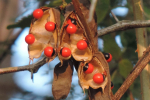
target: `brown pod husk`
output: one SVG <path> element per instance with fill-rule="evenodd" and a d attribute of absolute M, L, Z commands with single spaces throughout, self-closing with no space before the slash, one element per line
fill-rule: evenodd
<path fill-rule="evenodd" d="M 81 62 L 79 66 L 78 71 L 79 83 L 83 90 L 88 89 L 89 93 L 90 100 L 103 100 L 105 97 L 105 100 L 111 100 L 111 83 L 110 79 L 109 68 L 108 64 L 105 59 L 102 53 L 100 52 L 96 52 L 93 57 L 93 59 L 88 63 L 91 63 L 94 67 L 94 69 L 92 73 L 88 74 L 84 73 L 83 68 L 85 64 L 85 62 Z M 98 84 L 93 81 L 93 75 L 97 73 L 100 73 L 106 76 L 105 77 L 105 78 L 103 83 L 99 84 Z M 102 99 L 97 99 L 100 98 Z M 97 94 L 98 92 L 98 96 Z"/>
<path fill-rule="evenodd" d="M 28 51 L 30 60 L 33 60 L 35 58 L 39 58 L 45 47 L 49 46 L 53 47 L 55 51 L 56 51 L 57 47 L 58 39 L 58 34 L 60 26 L 60 12 L 57 10 L 53 8 L 45 7 L 41 7 L 43 8 L 39 8 L 43 10 L 43 16 L 41 18 L 37 19 L 33 19 L 31 25 L 30 24 L 30 29 L 29 34 L 33 34 L 35 38 L 35 40 L 33 44 L 29 45 L 28 46 Z M 52 32 L 47 31 L 45 28 L 45 24 L 50 21 L 51 21 L 55 23 L 56 25 L 56 29 Z M 53 55 L 50 59 L 50 61 L 54 59 L 57 54 L 57 52 L 56 52 L 55 52 L 54 57 Z"/>
<path fill-rule="evenodd" d="M 65 99 L 69 93 L 71 88 L 72 77 L 73 73 L 73 65 L 71 61 L 69 60 L 65 60 L 67 61 L 64 61 L 62 66 L 61 67 L 61 63 L 59 63 L 55 66 L 54 71 L 54 78 L 52 87 L 52 91 L 53 95 L 56 100 Z"/>
<path fill-rule="evenodd" d="M 74 11 L 67 11 L 65 15 L 65 19 L 60 32 L 60 36 L 59 40 L 60 38 L 59 44 L 58 55 L 61 61 L 62 63 L 62 61 L 70 58 L 72 56 L 70 56 L 66 58 L 61 56 L 60 51 L 63 47 L 67 47 L 70 48 L 71 52 L 71 53 L 73 57 L 76 61 L 89 61 L 91 60 L 93 55 L 92 56 L 92 51 L 90 45 L 88 45 L 88 47 L 84 50 L 80 50 L 77 48 L 77 44 L 79 40 L 84 40 L 89 44 L 87 39 L 87 35 L 86 34 L 83 26 L 78 17 Z M 72 34 L 68 34 L 66 31 L 66 26 L 68 25 L 67 21 L 70 19 L 75 19 L 76 21 L 76 25 L 77 29 L 76 33 Z M 95 41 L 94 40 L 94 44 L 95 42 L 94 47 L 95 45 L 97 50 L 97 25 L 93 17 L 93 20 L 89 23 L 89 27 L 90 27 L 92 31 L 92 35 Z M 87 20 L 89 16 L 88 13 L 89 15 L 89 10 L 83 6 L 82 5 L 83 12 L 86 17 Z"/>

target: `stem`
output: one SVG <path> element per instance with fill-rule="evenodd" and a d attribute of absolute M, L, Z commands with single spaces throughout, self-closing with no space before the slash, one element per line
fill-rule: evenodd
<path fill-rule="evenodd" d="M 141 20 L 134 21 L 126 20 L 122 20 L 124 21 L 119 21 L 119 22 L 110 26 L 100 30 L 98 30 L 98 35 L 101 36 L 105 35 L 109 33 L 113 33 L 113 32 L 126 30 L 130 29 L 139 28 L 146 27 L 150 27 L 150 20 L 143 21 Z"/>
<path fill-rule="evenodd" d="M 116 22 L 120 22 L 119 21 L 115 14 L 111 11 L 112 16 L 113 16 L 116 21 Z"/>
<path fill-rule="evenodd" d="M 140 76 L 141 83 L 142 99 L 143 100 L 148 100 L 146 99 L 150 98 L 150 74 L 149 65 L 147 65 L 143 70 Z M 141 29 L 136 29 L 136 34 L 137 44 L 138 58 L 139 58 L 143 55 L 143 51 L 146 49 L 147 45 L 147 33 L 145 29 L 146 28 L 139 28 Z M 134 17 L 135 20 L 144 20 L 142 4 L 144 2 L 141 0 L 132 0 L 133 9 Z"/>
<path fill-rule="evenodd" d="M 15 72 L 28 70 L 34 73 L 36 73 L 41 66 L 48 62 L 48 58 L 45 57 L 43 58 L 37 62 L 33 64 L 29 65 L 22 66 L 16 67 L 10 67 L 4 68 L 0 68 L 0 74 L 4 74 L 11 73 Z"/>

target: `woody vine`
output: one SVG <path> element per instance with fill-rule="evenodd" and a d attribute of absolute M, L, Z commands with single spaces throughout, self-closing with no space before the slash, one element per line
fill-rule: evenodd
<path fill-rule="evenodd" d="M 29 56 L 32 61 L 34 58 L 38 58 L 43 50 L 46 57 L 34 64 L 24 66 L 16 67 L 0 68 L 0 74 L 4 74 L 14 72 L 20 71 L 27 70 L 31 71 L 32 79 L 33 77 L 33 73 L 37 72 L 40 67 L 46 63 L 49 62 L 58 55 L 61 62 L 57 64 L 54 70 L 54 80 L 56 79 L 53 84 L 53 94 L 55 99 L 60 99 L 66 97 L 69 92 L 71 86 L 66 87 L 69 88 L 65 91 L 62 90 L 63 87 L 56 88 L 59 84 L 60 80 L 65 80 L 61 83 L 63 83 L 65 88 L 65 83 L 67 80 L 68 84 L 66 85 L 70 85 L 72 73 L 72 65 L 74 64 L 77 71 L 78 72 L 79 82 L 83 90 L 88 88 L 89 94 L 89 99 L 93 100 L 93 99 L 97 100 L 101 99 L 110 100 L 119 100 L 125 92 L 141 72 L 149 61 L 149 57 L 150 47 L 148 47 L 131 72 L 117 92 L 113 95 L 111 91 L 111 81 L 110 77 L 108 64 L 103 54 L 98 51 L 97 44 L 97 35 L 102 36 L 106 34 L 118 31 L 134 28 L 149 27 L 150 23 L 149 21 L 117 21 L 117 23 L 113 25 L 100 30 L 97 32 L 96 23 L 94 16 L 91 22 L 88 22 L 86 17 L 88 16 L 89 11 L 86 7 L 75 0 L 72 0 L 72 3 L 65 5 L 65 9 L 64 6 L 60 6 L 58 10 L 66 10 L 65 17 L 61 30 L 60 28 L 59 30 L 60 24 L 59 20 L 54 19 L 56 18 L 60 19 L 59 16 L 59 11 L 53 8 L 43 7 L 39 9 L 44 13 L 40 17 L 38 16 L 34 18 L 31 24 L 29 35 L 26 37 L 26 41 L 29 45 Z M 95 81 L 93 76 L 98 73 L 100 73 L 101 79 Z M 42 27 L 41 33 L 49 34 L 46 36 L 38 35 L 37 29 L 39 29 Z M 42 26 L 41 23 L 51 24 L 52 28 L 46 28 L 49 26 Z M 85 70 L 85 66 L 92 67 L 92 71 Z M 57 74 L 64 75 L 64 78 L 60 78 L 59 82 L 57 79 L 59 75 Z M 45 40 L 39 40 L 39 36 L 43 36 L 41 37 Z M 36 45 L 40 45 L 36 43 L 41 43 L 42 48 Z M 62 72 L 58 72 L 63 69 L 61 68 L 67 69 Z M 76 37 L 79 36 L 79 40 L 72 37 Z M 49 42 L 49 38 L 47 36 L 52 38 Z M 72 8 L 71 12 L 69 7 Z M 68 29 L 73 28 L 74 29 Z M 114 17 L 115 19 L 115 14 Z M 39 31 L 40 34 L 40 30 Z"/>

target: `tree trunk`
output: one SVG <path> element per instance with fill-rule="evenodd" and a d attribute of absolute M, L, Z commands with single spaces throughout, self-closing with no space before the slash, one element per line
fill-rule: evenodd
<path fill-rule="evenodd" d="M 143 100 L 148 100 L 149 97 L 150 99 L 150 68 L 148 64 L 142 72 L 140 76 L 141 83 L 142 99 Z M 139 58 L 144 54 L 142 53 L 146 50 L 147 44 L 147 33 L 145 29 L 146 28 L 138 28 L 140 29 L 136 29 L 136 34 L 137 46 L 138 58 Z M 134 17 L 135 20 L 144 20 L 143 11 L 143 7 L 142 9 L 143 3 L 143 1 L 141 0 L 132 0 L 133 9 Z"/>

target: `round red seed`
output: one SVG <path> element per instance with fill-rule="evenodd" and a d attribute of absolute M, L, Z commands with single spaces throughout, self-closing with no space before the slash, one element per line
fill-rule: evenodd
<path fill-rule="evenodd" d="M 61 50 L 61 55 L 64 57 L 69 57 L 71 54 L 71 50 L 69 48 L 65 47 Z"/>
<path fill-rule="evenodd" d="M 28 34 L 25 38 L 26 43 L 29 44 L 29 45 L 34 43 L 35 39 L 34 35 L 30 34 Z"/>
<path fill-rule="evenodd" d="M 42 17 L 43 15 L 43 10 L 41 9 L 36 9 L 35 11 L 34 9 L 33 16 L 34 18 L 38 19 Z"/>
<path fill-rule="evenodd" d="M 66 29 L 67 33 L 72 34 L 76 33 L 77 29 L 75 25 L 73 24 L 69 24 Z"/>
<path fill-rule="evenodd" d="M 83 50 L 87 48 L 87 42 L 83 40 L 80 40 L 79 42 L 78 40 L 77 47 L 79 50 Z"/>
<path fill-rule="evenodd" d="M 48 22 L 45 24 L 45 28 L 46 30 L 51 32 L 55 30 L 55 23 L 53 22 Z"/>
<path fill-rule="evenodd" d="M 87 74 L 89 74 L 93 72 L 94 68 L 92 64 L 90 63 L 87 64 L 89 65 L 85 65 L 84 68 L 85 71 L 83 71 Z"/>
<path fill-rule="evenodd" d="M 44 51 L 45 56 L 50 57 L 51 57 L 54 51 L 53 52 L 53 47 L 48 46 L 48 47 L 45 48 Z"/>
<path fill-rule="evenodd" d="M 93 81 L 98 84 L 99 84 L 103 83 L 104 79 L 103 75 L 100 73 L 98 73 L 93 76 Z"/>

